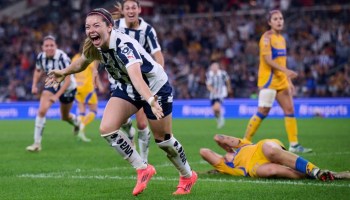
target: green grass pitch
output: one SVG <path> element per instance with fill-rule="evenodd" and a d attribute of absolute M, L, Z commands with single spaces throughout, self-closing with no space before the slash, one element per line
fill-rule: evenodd
<path fill-rule="evenodd" d="M 29 199 L 43 199 L 47 200 L 62 199 L 151 199 L 187 199 L 210 200 L 223 199 L 350 199 L 350 180 L 343 180 L 325 183 L 315 180 L 256 179 L 243 177 L 234 177 L 226 175 L 213 175 L 199 174 L 198 182 L 194 187 L 191 194 L 184 196 L 172 196 L 172 192 L 175 191 L 178 181 L 178 173 L 166 157 L 164 152 L 151 140 L 149 162 L 155 166 L 157 173 L 150 182 L 147 189 L 140 195 L 136 197 L 132 197 L 132 190 L 135 184 L 135 170 L 116 153 L 98 133 L 99 121 L 95 121 L 87 127 L 87 136 L 93 139 L 91 143 L 84 143 L 76 139 L 72 133 L 72 127 L 66 123 L 56 120 L 47 120 L 43 140 L 43 150 L 38 153 L 30 153 L 25 151 L 25 147 L 33 142 L 34 119 L 29 121 L 0 121 L 0 200 Z M 313 119 L 298 119 L 299 133 L 299 139 L 302 145 L 313 148 L 314 152 L 302 156 L 322 168 L 337 171 L 350 170 L 350 119 L 335 119 L 313 118 Z M 213 141 L 214 134 L 219 133 L 242 137 L 247 123 L 248 119 L 228 119 L 224 128 L 220 130 L 216 130 L 216 123 L 214 119 L 183 120 L 177 119 L 172 122 L 175 136 L 184 146 L 188 159 L 193 169 L 200 173 L 212 169 L 209 165 L 202 160 L 199 154 L 199 148 L 204 147 L 212 148 L 217 152 L 224 153 Z M 287 136 L 285 132 L 283 119 L 266 119 L 256 134 L 254 141 L 265 138 L 278 138 L 287 145 Z"/>

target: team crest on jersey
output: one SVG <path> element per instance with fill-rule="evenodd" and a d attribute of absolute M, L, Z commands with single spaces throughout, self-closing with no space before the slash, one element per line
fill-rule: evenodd
<path fill-rule="evenodd" d="M 121 54 L 123 54 L 130 60 L 131 59 L 135 59 L 135 57 L 133 53 L 133 50 L 127 46 L 123 48 L 121 52 L 123 53 Z"/>

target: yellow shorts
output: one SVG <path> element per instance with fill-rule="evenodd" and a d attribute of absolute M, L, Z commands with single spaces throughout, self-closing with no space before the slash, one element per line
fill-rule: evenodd
<path fill-rule="evenodd" d="M 266 163 L 270 163 L 270 162 L 263 153 L 262 148 L 262 147 L 264 143 L 269 141 L 274 142 L 281 146 L 281 147 L 285 148 L 282 142 L 276 139 L 266 139 L 258 142 L 254 147 L 255 152 L 253 154 L 250 160 L 247 164 L 247 171 L 251 177 L 257 177 L 256 170 L 262 165 Z"/>
<path fill-rule="evenodd" d="M 76 94 L 75 98 L 78 103 L 89 104 L 96 104 L 98 103 L 98 99 L 96 94 L 95 91 L 90 92 L 80 91 L 78 90 Z"/>

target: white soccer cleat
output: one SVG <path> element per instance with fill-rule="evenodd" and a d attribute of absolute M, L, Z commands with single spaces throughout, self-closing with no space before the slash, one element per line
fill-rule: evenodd
<path fill-rule="evenodd" d="M 79 140 L 83 141 L 84 142 L 91 142 L 91 139 L 87 138 L 84 131 L 83 130 L 85 129 L 81 129 L 78 134 L 77 136 Z"/>
<path fill-rule="evenodd" d="M 302 146 L 299 144 L 292 146 L 289 147 L 289 151 L 293 153 L 308 153 L 312 152 L 312 149 L 310 148 L 306 148 Z"/>
<path fill-rule="evenodd" d="M 217 125 L 217 129 L 221 129 L 225 124 L 225 119 L 222 117 L 221 116 L 218 120 Z"/>
<path fill-rule="evenodd" d="M 26 146 L 26 150 L 30 152 L 37 152 L 41 151 L 41 144 L 35 143 L 31 145 L 27 147 Z"/>

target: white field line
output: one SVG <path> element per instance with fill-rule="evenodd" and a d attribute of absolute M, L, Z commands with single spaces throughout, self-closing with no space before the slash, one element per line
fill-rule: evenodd
<path fill-rule="evenodd" d="M 226 183 L 230 183 L 234 184 L 241 183 L 264 184 L 275 185 L 283 185 L 306 186 L 310 186 L 331 187 L 335 187 L 350 188 L 350 184 L 338 184 L 334 182 L 330 183 L 323 183 L 319 182 L 311 183 L 307 183 L 303 182 L 286 180 L 287 181 L 273 180 L 248 180 L 242 179 L 238 180 L 228 179 L 206 178 L 199 178 L 198 181 L 201 182 L 205 182 Z M 92 179 L 105 180 L 109 179 L 116 180 L 134 180 L 137 178 L 134 176 L 127 176 L 123 177 L 119 176 L 111 176 L 105 175 L 87 176 L 77 175 L 79 176 L 74 175 L 70 176 L 42 174 L 23 174 L 17 177 L 23 178 L 46 179 L 57 179 L 61 178 L 76 179 Z M 153 181 L 174 181 L 174 182 L 178 181 L 178 178 L 169 178 L 158 176 L 152 178 Z"/>

